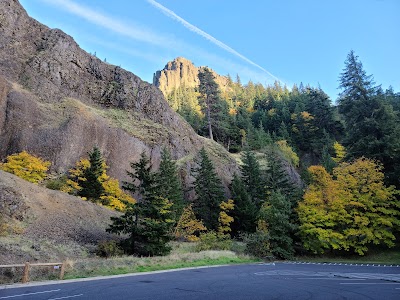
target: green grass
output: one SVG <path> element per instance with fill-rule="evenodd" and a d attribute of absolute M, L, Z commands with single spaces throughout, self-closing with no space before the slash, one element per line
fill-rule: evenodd
<path fill-rule="evenodd" d="M 204 266 L 222 265 L 246 263 L 258 262 L 260 260 L 245 256 L 239 256 L 230 251 L 205 251 L 198 253 L 173 253 L 170 255 L 162 257 L 146 257 L 142 258 L 130 256 L 120 257 L 105 259 L 98 258 L 81 260 L 73 262 L 70 262 L 65 275 L 65 279 L 83 278 L 87 277 L 98 276 L 116 275 L 123 274 L 155 271 Z"/>

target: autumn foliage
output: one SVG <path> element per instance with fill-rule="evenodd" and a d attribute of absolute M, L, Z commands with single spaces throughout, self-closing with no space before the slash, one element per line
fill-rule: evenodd
<path fill-rule="evenodd" d="M 301 224 L 300 232 L 305 248 L 315 253 L 323 253 L 327 250 L 341 250 L 352 251 L 360 255 L 364 255 L 372 244 L 377 245 L 382 244 L 390 247 L 394 246 L 395 237 L 393 233 L 394 228 L 400 225 L 398 208 L 400 204 L 395 196 L 397 192 L 393 186 L 387 187 L 383 184 L 384 177 L 381 164 L 367 158 L 360 158 L 351 163 L 342 163 L 334 169 L 334 178 L 321 166 L 313 166 L 309 168 L 312 178 L 312 182 L 299 205 L 297 210 Z"/>
<path fill-rule="evenodd" d="M 7 172 L 11 173 L 28 181 L 33 183 L 37 183 L 43 180 L 47 175 L 48 168 L 51 164 L 50 162 L 42 160 L 41 158 L 34 156 L 25 151 L 19 152 L 21 153 L 11 155 L 7 157 L 7 162 L 0 164 L 0 169 Z"/>
<path fill-rule="evenodd" d="M 193 210 L 192 205 L 188 205 L 184 210 L 176 226 L 175 231 L 175 238 L 179 240 L 182 239 L 190 242 L 199 241 L 198 235 L 202 232 L 208 230 L 203 224 L 203 222 L 197 219 Z"/>
<path fill-rule="evenodd" d="M 124 211 L 129 203 L 133 204 L 137 201 L 126 193 L 119 187 L 119 183 L 117 179 L 112 178 L 106 174 L 107 165 L 103 161 L 103 172 L 99 177 L 99 181 L 100 181 L 105 192 L 97 200 L 102 204 L 118 211 Z M 90 167 L 90 163 L 88 159 L 81 159 L 76 163 L 75 167 L 69 170 L 69 177 L 66 183 L 61 190 L 70 194 L 77 195 L 82 188 L 78 183 L 85 180 L 84 174 L 86 169 Z"/>

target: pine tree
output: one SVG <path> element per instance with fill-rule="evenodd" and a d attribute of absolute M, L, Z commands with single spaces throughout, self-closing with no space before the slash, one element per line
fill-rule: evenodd
<path fill-rule="evenodd" d="M 204 148 L 202 148 L 199 153 L 198 167 L 193 170 L 193 175 L 195 179 L 194 183 L 193 183 L 196 194 L 196 198 L 194 202 L 194 209 L 199 219 L 201 219 L 208 230 L 217 230 L 218 224 L 219 205 L 224 199 L 224 192 L 222 184 L 215 171 L 213 165 Z"/>
<path fill-rule="evenodd" d="M 101 175 L 104 173 L 104 161 L 101 154 L 99 148 L 95 146 L 92 151 L 88 153 L 90 166 L 84 170 L 82 179 L 78 181 L 78 185 L 82 188 L 78 192 L 79 197 L 85 197 L 89 200 L 95 202 L 99 200 L 104 193 L 104 188 L 100 180 Z"/>
<path fill-rule="evenodd" d="M 201 104 L 207 119 L 207 123 L 209 138 L 213 140 L 214 139 L 213 134 L 213 126 L 215 123 L 215 115 L 217 112 L 217 107 L 219 100 L 219 91 L 218 86 L 211 71 L 207 68 L 204 68 L 199 71 L 198 75 L 199 81 L 199 91 L 201 95 Z"/>
<path fill-rule="evenodd" d="M 230 187 L 232 198 L 235 202 L 235 206 L 231 216 L 235 219 L 231 227 L 233 236 L 237 236 L 241 232 L 254 232 L 256 228 L 256 222 L 257 208 L 247 191 L 246 187 L 240 177 L 235 173 Z"/>
<path fill-rule="evenodd" d="M 158 172 L 156 174 L 156 188 L 158 191 L 160 196 L 169 200 L 173 204 L 171 209 L 174 215 L 174 218 L 177 222 L 182 213 L 184 207 L 184 203 L 182 187 L 181 183 L 178 177 L 177 169 L 175 161 L 172 160 L 170 153 L 165 147 L 161 154 L 161 160 Z"/>
<path fill-rule="evenodd" d="M 371 75 L 367 76 L 360 61 L 352 50 L 346 59 L 344 72 L 340 75 L 340 86 L 343 90 L 340 95 L 339 104 L 339 110 L 343 115 L 346 122 L 346 133 L 345 144 L 349 158 L 365 157 L 378 160 L 382 163 L 388 176 L 387 183 L 400 185 L 396 171 L 400 166 L 400 162 L 398 151 L 400 144 L 400 137 L 398 133 L 400 128 L 398 117 L 394 111 L 391 103 L 387 101 L 381 89 L 374 86 Z"/>
<path fill-rule="evenodd" d="M 287 170 L 285 168 L 282 157 L 279 154 L 276 149 L 270 149 L 267 153 L 268 164 L 268 168 L 266 174 L 266 189 L 268 194 L 272 193 L 272 192 L 280 190 L 283 194 L 288 195 L 293 195 L 295 188 L 293 183 L 289 177 Z"/>
<path fill-rule="evenodd" d="M 141 200 L 147 192 L 151 192 L 151 189 L 154 188 L 154 175 L 151 171 L 151 166 L 150 161 L 145 152 L 142 152 L 139 162 L 131 162 L 130 165 L 133 171 L 127 171 L 127 175 L 132 178 L 132 182 L 123 182 L 123 188 L 133 193 L 138 193 L 139 197 L 138 199 Z M 139 183 L 137 186 L 135 183 L 137 180 Z"/>
<path fill-rule="evenodd" d="M 106 231 L 120 234 L 125 234 L 129 236 L 122 244 L 126 252 L 130 254 L 151 255 L 164 255 L 169 253 L 171 249 L 167 242 L 172 240 L 171 230 L 174 222 L 170 210 L 172 205 L 168 200 L 160 195 L 155 182 L 155 176 L 151 171 L 150 160 L 143 151 L 140 160 L 136 163 L 131 163 L 132 172 L 128 171 L 128 175 L 132 178 L 132 183 L 125 182 L 125 189 L 134 192 L 139 192 L 141 197 L 141 201 L 134 205 L 130 206 L 124 215 L 120 217 L 111 217 L 112 223 Z"/>
<path fill-rule="evenodd" d="M 241 167 L 242 179 L 247 189 L 247 192 L 250 196 L 254 204 L 259 208 L 261 204 L 265 197 L 264 180 L 263 180 L 261 172 L 259 163 L 253 152 L 247 150 L 243 152 L 242 156 L 242 160 L 243 164 Z"/>

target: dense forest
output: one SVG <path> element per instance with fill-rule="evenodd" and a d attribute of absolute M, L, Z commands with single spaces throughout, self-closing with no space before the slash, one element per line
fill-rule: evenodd
<path fill-rule="evenodd" d="M 343 72 L 339 77 L 341 93 L 335 106 L 322 89 L 301 84 L 295 85 L 290 89 L 277 82 L 271 86 L 249 83 L 243 86 L 238 75 L 234 82 L 228 74 L 228 87 L 225 92 L 220 92 L 211 72 L 207 69 L 201 70 L 199 74 L 200 84 L 198 88 L 190 88 L 180 87 L 169 94 L 167 98 L 170 105 L 188 121 L 198 134 L 212 138 L 223 145 L 231 152 L 239 152 L 246 149 L 258 151 L 273 143 L 284 141 L 299 156 L 299 169 L 306 169 L 311 165 L 321 164 L 331 172 L 335 164 L 334 159 L 342 145 L 346 150 L 346 161 L 362 156 L 382 162 L 384 169 L 386 183 L 400 187 L 399 174 L 399 147 L 400 135 L 396 134 L 399 124 L 400 94 L 394 92 L 391 87 L 384 91 L 380 86 L 374 83 L 372 77 L 366 74 L 359 59 L 352 50 L 348 55 Z"/>
<path fill-rule="evenodd" d="M 230 78 L 227 90 L 221 92 L 208 68 L 199 70 L 199 88 L 178 88 L 167 97 L 171 106 L 185 118 L 198 133 L 221 144 L 240 160 L 240 172 L 233 176 L 228 192 L 224 189 L 207 151 L 203 148 L 196 158 L 195 167 L 191 170 L 192 184 L 184 190 L 178 174 L 178 168 L 168 151 L 164 148 L 159 169 L 155 170 L 144 152 L 138 162 L 131 162 L 131 169 L 126 171 L 131 181 L 122 183 L 122 190 L 118 181 L 106 175 L 107 166 L 99 149 L 94 147 L 88 158 L 83 158 L 64 176 L 47 182 L 48 187 L 69 193 L 122 212 L 121 217 L 114 217 L 108 231 L 128 237 L 119 245 L 127 254 L 162 255 L 171 251 L 168 242 L 173 239 L 198 242 L 199 249 L 229 249 L 233 237 L 242 241 L 247 245 L 248 252 L 258 256 L 271 256 L 286 259 L 300 253 L 353 253 L 364 255 L 373 247 L 394 247 L 400 231 L 400 151 L 400 95 L 389 88 L 384 91 L 365 71 L 358 57 L 351 50 L 344 64 L 343 72 L 339 76 L 340 95 L 335 106 L 322 89 L 301 84 L 290 89 L 277 82 L 272 86 L 249 83 L 243 86 L 238 75 L 235 82 Z M 0 168 L 36 183 L 45 178 L 49 164 L 24 152 L 9 157 L 8 162 L 1 164 Z M 190 192 L 195 197 L 184 197 Z"/>

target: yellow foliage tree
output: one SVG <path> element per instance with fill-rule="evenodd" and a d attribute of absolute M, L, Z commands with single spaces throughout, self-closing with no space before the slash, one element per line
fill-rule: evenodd
<path fill-rule="evenodd" d="M 125 211 L 127 206 L 127 205 L 136 203 L 135 199 L 123 191 L 119 186 L 118 180 L 110 177 L 106 174 L 107 165 L 103 161 L 103 172 L 100 176 L 99 179 L 103 187 L 105 192 L 99 199 L 102 204 L 118 211 Z M 83 176 L 85 169 L 90 168 L 90 163 L 88 159 L 82 159 L 77 162 L 75 167 L 69 170 L 69 178 L 66 183 L 61 189 L 62 191 L 67 193 L 76 195 L 81 188 L 79 185 L 79 181 L 85 180 Z"/>
<path fill-rule="evenodd" d="M 220 205 L 220 210 L 219 217 L 218 222 L 219 220 L 218 233 L 221 236 L 227 235 L 226 234 L 232 231 L 230 226 L 234 219 L 233 217 L 228 215 L 227 212 L 228 212 L 234 209 L 235 205 L 234 206 L 234 202 L 231 198 L 227 201 L 222 201 Z"/>
<path fill-rule="evenodd" d="M 37 183 L 44 179 L 47 175 L 48 168 L 51 164 L 50 162 L 42 160 L 41 158 L 34 156 L 24 151 L 20 153 L 11 155 L 7 157 L 7 162 L 0 164 L 0 169 L 7 172 L 11 173 L 28 181 L 33 183 Z"/>
<path fill-rule="evenodd" d="M 193 211 L 192 205 L 188 205 L 184 210 L 179 220 L 175 229 L 175 239 L 183 239 L 191 242 L 198 241 L 199 237 L 196 235 L 203 231 L 206 231 L 207 229 L 203 224 L 203 222 L 197 219 Z"/>
<path fill-rule="evenodd" d="M 345 156 L 346 156 L 346 152 L 345 147 L 336 141 L 335 142 L 333 146 L 335 153 L 335 157 L 331 158 L 337 163 L 338 163 L 342 162 Z"/>
<path fill-rule="evenodd" d="M 300 222 L 300 234 L 305 248 L 315 253 L 322 253 L 327 249 L 341 249 L 344 239 L 344 235 L 338 231 L 338 223 L 346 223 L 345 217 L 347 214 L 344 208 L 344 201 L 338 184 L 326 170 L 323 166 L 312 166 L 308 168 L 311 177 L 311 183 L 303 196 L 303 200 L 299 202 L 297 210 Z"/>
<path fill-rule="evenodd" d="M 342 163 L 333 170 L 335 180 L 328 174 L 322 166 L 313 166 L 308 169 L 312 175 L 312 181 L 297 208 L 300 222 L 300 232 L 305 247 L 316 253 L 323 253 L 325 249 L 338 249 L 351 250 L 360 255 L 364 255 L 371 244 L 377 245 L 382 244 L 390 247 L 394 246 L 395 237 L 392 229 L 400 225 L 399 214 L 400 202 L 395 198 L 398 193 L 393 186 L 387 187 L 383 184 L 384 177 L 381 164 L 367 158 L 360 158 L 351 163 Z"/>

